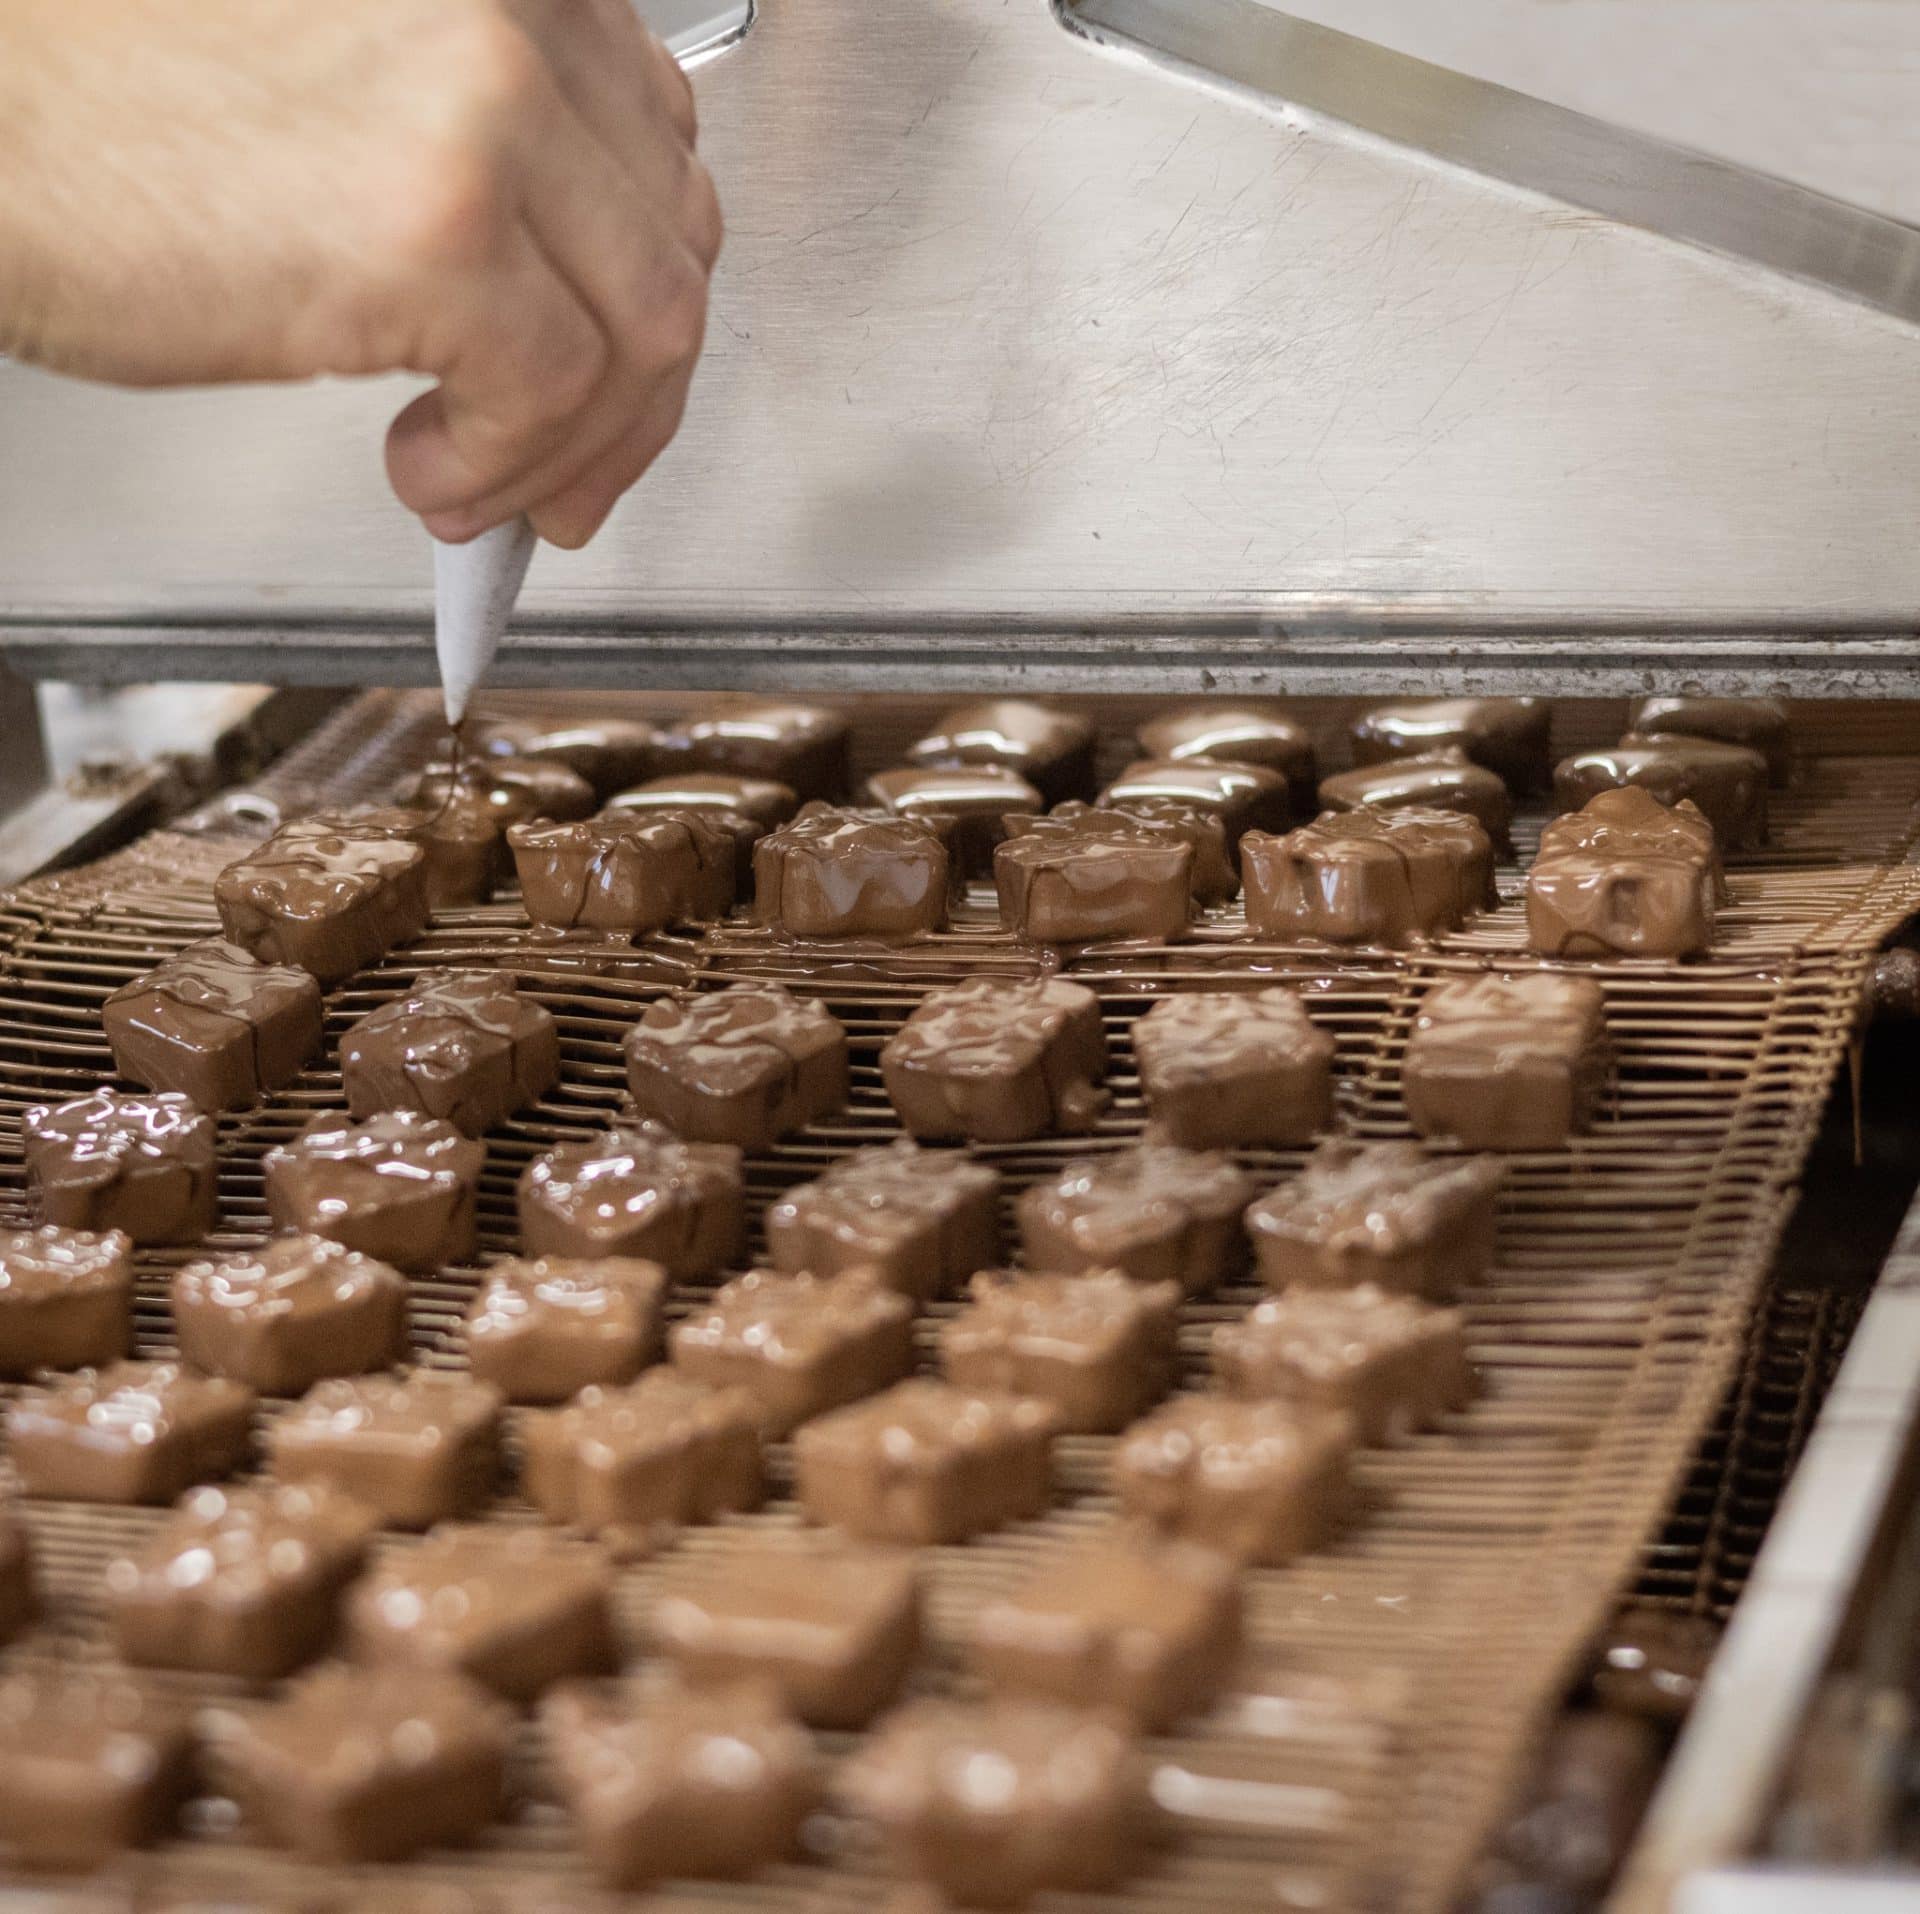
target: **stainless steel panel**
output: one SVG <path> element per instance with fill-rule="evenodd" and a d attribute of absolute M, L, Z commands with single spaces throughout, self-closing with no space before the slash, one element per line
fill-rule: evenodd
<path fill-rule="evenodd" d="M 530 620 L 614 634 L 716 623 L 886 633 L 955 620 L 989 644 L 998 629 L 1349 629 L 1405 619 L 1469 634 L 1483 623 L 1907 627 L 1920 600 L 1920 339 L 1893 319 L 1250 101 L 1065 34 L 1041 0 L 767 0 L 754 32 L 700 73 L 704 140 L 728 204 L 731 237 L 714 293 L 710 351 L 682 437 L 585 554 L 542 553 L 525 598 Z M 0 607 L 14 621 L 304 621 L 423 617 L 429 572 L 423 535 L 385 494 L 378 443 L 398 385 L 136 396 L 89 389 L 15 367 L 0 369 Z M 379 641 L 371 675 L 417 675 L 413 631 Z M 198 655 L 159 636 L 151 669 L 203 668 Z M 1229 0 L 1187 0 L 1196 22 L 1231 20 Z M 284 653 L 288 675 L 325 665 Z"/>

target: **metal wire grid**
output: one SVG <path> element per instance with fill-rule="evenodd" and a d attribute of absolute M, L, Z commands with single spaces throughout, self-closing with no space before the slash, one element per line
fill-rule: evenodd
<path fill-rule="evenodd" d="M 1639 1562 L 1743 1358 L 1754 1306 L 1830 1081 L 1846 1046 L 1872 942 L 1920 903 L 1912 852 L 1920 761 L 1810 764 L 1766 860 L 1738 867 L 1726 935 L 1709 963 L 1598 965 L 1619 1063 L 1611 1104 L 1595 1131 L 1564 1152 L 1514 1158 L 1495 1270 L 1465 1299 L 1482 1396 L 1432 1434 L 1360 1458 L 1358 1514 L 1327 1550 L 1250 1580 L 1252 1650 L 1240 1692 L 1186 1733 L 1153 1742 L 1156 1799 L 1176 1835 L 1120 1900 L 1141 1909 L 1262 1903 L 1442 1907 L 1502 1804 L 1532 1736 Z M 852 1148 L 896 1133 L 878 1083 L 877 1050 L 931 982 L 984 968 L 1030 971 L 1036 959 L 999 938 L 978 898 L 952 933 L 904 953 L 856 952 L 811 965 L 744 925 L 619 956 L 602 947 L 529 959 L 511 903 L 451 915 L 423 941 L 329 996 L 329 1059 L 345 1023 L 443 961 L 511 961 L 559 1019 L 566 1067 L 558 1092 L 491 1135 L 479 1210 L 487 1253 L 514 1247 L 512 1187 L 522 1165 L 557 1138 L 591 1133 L 621 1103 L 620 1035 L 659 988 L 778 973 L 835 1009 L 853 1039 L 851 1109 L 749 1163 L 754 1249 L 766 1201 Z M 97 1012 L 106 991 L 212 926 L 206 884 L 234 845 L 165 834 L 88 870 L 25 888 L 0 909 L 0 1210 L 19 1215 L 18 1112 L 27 1102 L 84 1091 L 111 1074 Z M 980 1149 L 1017 1192 L 1077 1153 L 1124 1143 L 1142 1123 L 1125 1026 L 1163 991 L 1293 981 L 1337 1041 L 1342 1124 L 1368 1137 L 1404 1134 L 1397 1070 L 1413 1008 L 1440 975 L 1523 957 L 1513 906 L 1429 953 L 1357 956 L 1249 943 L 1224 914 L 1179 947 L 1088 954 L 1069 969 L 1100 992 L 1115 1050 L 1114 1105 L 1095 1138 Z M 1057 1506 L 1043 1521 L 926 1555 L 933 1624 L 924 1685 L 958 1686 L 967 1615 L 1064 1539 L 1108 1519 L 1103 1439 L 1062 1443 Z M 548 1786 L 536 1730 L 517 1753 L 519 1808 L 474 1854 L 416 1863 L 403 1877 L 517 1899 L 589 1900 Z M 151 1512 L 30 1505 L 53 1618 L 19 1653 L 99 1653 L 101 1564 L 158 1520 Z M 200 1891 L 362 1900 L 395 1871 L 328 1877 L 250 1846 L 217 1801 L 202 1805 L 195 1837 L 114 1877 Z M 288 804 L 375 795 L 431 741 L 414 703 L 371 699 L 273 780 Z M 259 1157 L 340 1095 L 330 1061 L 253 1111 L 222 1118 L 223 1244 L 255 1240 L 265 1229 Z M 829 1814 L 816 1827 L 820 1857 L 740 1887 L 685 1892 L 689 1905 L 854 1907 L 874 1898 L 873 1864 L 855 1827 Z M 413 1335 L 422 1360 L 456 1366 L 474 1268 L 413 1283 Z M 169 1348 L 165 1285 L 184 1252 L 145 1254 L 136 1333 L 143 1354 Z M 1243 1284 L 1185 1308 L 1186 1386 L 1202 1383 L 1209 1330 L 1255 1299 Z M 790 1502 L 687 1536 L 674 1553 L 706 1552 L 798 1527 Z M 661 1563 L 624 1569 L 621 1603 L 637 1641 Z M 1242 1159 L 1267 1184 L 1297 1165 L 1299 1153 L 1250 1151 Z M 923 1326 L 925 1354 L 951 1303 L 935 1304 Z M 492 1519 L 532 1519 L 505 1495 Z"/>

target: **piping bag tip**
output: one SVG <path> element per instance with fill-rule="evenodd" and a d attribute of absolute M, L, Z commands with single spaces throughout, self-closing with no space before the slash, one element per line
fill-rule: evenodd
<path fill-rule="evenodd" d="M 449 726 L 458 727 L 504 636 L 537 541 L 532 525 L 522 516 L 458 545 L 434 541 L 435 603 L 435 644 Z"/>

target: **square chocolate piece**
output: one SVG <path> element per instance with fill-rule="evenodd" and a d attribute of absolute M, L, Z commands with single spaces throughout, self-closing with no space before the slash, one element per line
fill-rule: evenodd
<path fill-rule="evenodd" d="M 1279 1402 L 1188 1395 L 1174 1400 L 1135 1425 L 1118 1445 L 1113 1462 L 1113 1487 L 1124 1513 L 1152 1524 L 1166 1533 L 1239 1560 L 1278 1566 L 1323 1543 L 1345 1511 L 1355 1433 L 1351 1419 L 1339 1412 L 1301 1409 Z"/>
<path fill-rule="evenodd" d="M 373 1375 L 323 1380 L 266 1428 L 265 1443 L 270 1471 L 282 1481 L 326 1483 L 378 1513 L 389 1527 L 417 1530 L 480 1509 L 490 1496 L 498 1470 L 501 1397 L 495 1389 L 458 1374 L 415 1371 L 404 1375 Z"/>
<path fill-rule="evenodd" d="M 1016 1210 L 1025 1260 L 1032 1269 L 1068 1271 L 1118 1269 L 1139 1282 L 1175 1282 L 1189 1296 L 1241 1273 L 1247 1257 L 1241 1219 L 1254 1194 L 1252 1183 L 1229 1156 L 1216 1152 L 1196 1152 L 1150 1138 L 1108 1154 L 1070 1162 L 1050 1181 L 1035 1185 L 1021 1195 Z"/>
<path fill-rule="evenodd" d="M 466 1317 L 466 1343 L 471 1373 L 499 1389 L 510 1403 L 547 1404 L 564 1401 L 591 1384 L 627 1384 L 660 1355 L 662 1340 L 662 1305 L 668 1277 L 659 1264 L 628 1256 L 595 1258 L 509 1258 L 492 1265 Z"/>
<path fill-rule="evenodd" d="M 1139 795 L 1122 800 L 1103 800 L 1096 814 L 1102 817 L 1124 816 L 1175 832 L 1187 842 L 1193 854 L 1190 878 L 1193 903 L 1201 909 L 1229 902 L 1240 893 L 1240 875 L 1221 817 L 1169 796 Z M 1096 813 L 1096 807 L 1072 802 L 1057 807 L 1050 815 L 1055 821 L 1069 821 Z M 1025 827 L 1017 823 L 1009 825 L 1009 834 L 1016 834 Z"/>
<path fill-rule="evenodd" d="M 763 1684 L 737 1684 L 688 1692 L 610 1697 L 575 1688 L 556 1695 L 543 1711 L 560 1784 L 580 1842 L 598 1875 L 613 1888 L 637 1889 L 664 1878 L 742 1879 L 795 1853 L 803 1823 L 818 1799 L 819 1783 L 810 1737 Z"/>
<path fill-rule="evenodd" d="M 502 1805 L 511 1717 L 504 1706 L 456 1675 L 389 1666 L 363 1670 L 330 1664 L 305 1675 L 269 1707 L 232 1717 L 222 1753 L 228 1778 L 249 1821 L 269 1838 L 319 1864 L 401 1861 L 422 1849 L 463 1842 L 480 1833 Z"/>
<path fill-rule="evenodd" d="M 135 1245 L 176 1245 L 198 1242 L 219 1221 L 214 1124 L 179 1093 L 132 1095 L 105 1090 L 57 1105 L 29 1107 L 22 1119 L 27 1190 L 41 1222 L 96 1233 L 122 1231 Z"/>
<path fill-rule="evenodd" d="M 8 1408 L 5 1426 L 9 1456 L 24 1492 L 33 1496 L 114 1503 L 167 1504 L 195 1483 L 227 1475 L 242 1463 L 248 1448 L 255 1398 L 253 1391 L 231 1380 L 194 1375 L 175 1363 L 120 1362 L 100 1370 L 83 1370 L 51 1386 L 23 1391 Z"/>
<path fill-rule="evenodd" d="M 1578 811 L 1601 791 L 1636 784 L 1669 807 L 1691 799 L 1712 825 L 1719 845 L 1728 850 L 1753 849 L 1767 840 L 1768 764 L 1759 751 L 1709 738 L 1676 735 L 1646 736 L 1629 733 L 1615 747 L 1583 753 L 1563 760 L 1554 771 L 1554 794 L 1560 811 Z"/>
<path fill-rule="evenodd" d="M 744 1240 L 742 1153 L 732 1145 L 686 1144 L 656 1123 L 616 1123 L 600 1136 L 584 1142 L 558 1145 L 529 1164 L 518 1182 L 518 1208 L 523 1247 L 528 1254 L 590 1258 L 622 1255 L 657 1262 L 675 1281 L 708 1276 L 735 1258 Z"/>
<path fill-rule="evenodd" d="M 1258 1199 L 1245 1216 L 1261 1276 L 1270 1288 L 1347 1288 L 1370 1283 L 1394 1293 L 1449 1303 L 1490 1266 L 1495 1246 L 1498 1196 L 1505 1174 L 1496 1158 L 1434 1157 L 1410 1142 L 1365 1144 L 1339 1138 L 1321 1144 L 1296 1177 Z"/>
<path fill-rule="evenodd" d="M 531 923 L 560 931 L 583 929 L 630 937 L 649 935 L 676 924 L 716 921 L 729 914 L 736 895 L 738 852 L 735 835 L 715 816 L 695 810 L 657 811 L 615 809 L 572 823 L 530 822 L 511 826 L 508 835 L 527 915 Z"/>
<path fill-rule="evenodd" d="M 1717 906 L 1724 887 L 1712 826 L 1689 800 L 1669 808 L 1639 786 L 1600 791 L 1581 811 L 1559 817 L 1545 828 L 1528 880 L 1526 908 L 1530 947 L 1545 955 L 1564 957 L 1650 956 L 1677 958 L 1705 954 L 1713 942 Z"/>
<path fill-rule="evenodd" d="M 955 1543 L 979 1532 L 1041 1515 L 1050 1499 L 1050 1451 L 1057 1420 L 1050 1406 L 1030 1399 L 978 1394 L 937 1381 L 914 1379 L 802 1425 L 794 1441 L 796 1497 L 810 1518 L 866 1540 L 915 1545 Z"/>
<path fill-rule="evenodd" d="M 922 1141 L 958 1139 L 1014 1143 L 1050 1133 L 1090 1131 L 1106 1107 L 1107 1043 L 1098 1000 L 1086 987 L 1053 977 L 1024 981 L 981 977 L 929 993 L 880 1052 L 881 1071 L 888 1096 L 906 1131 Z"/>
<path fill-rule="evenodd" d="M 1195 851 L 1187 833 L 1175 821 L 1112 809 L 1093 809 L 1014 821 L 993 859 L 1002 928 L 1011 935 L 1042 946 L 1075 946 L 1117 939 L 1169 942 L 1188 935 L 1195 906 Z"/>
<path fill-rule="evenodd" d="M 35 1230 L 0 1231 L 0 1376 L 23 1377 L 38 1369 L 65 1369 L 99 1365 L 125 1357 L 131 1350 L 133 1269 L 130 1240 L 118 1230 L 100 1234 L 48 1224 Z"/>
<path fill-rule="evenodd" d="M 1645 698 L 1632 710 L 1629 732 L 1646 737 L 1686 736 L 1711 739 L 1759 751 L 1767 763 L 1770 784 L 1778 789 L 1791 782 L 1791 740 L 1787 708 L 1777 699 L 1669 695 Z"/>
<path fill-rule="evenodd" d="M 1138 757 L 1179 761 L 1198 758 L 1229 763 L 1258 765 L 1281 773 L 1287 780 L 1296 813 L 1312 811 L 1318 774 L 1310 733 L 1280 705 L 1207 703 L 1180 708 L 1135 730 Z"/>
<path fill-rule="evenodd" d="M 630 810 L 709 811 L 731 831 L 740 819 L 755 827 L 749 835 L 750 842 L 793 816 L 800 806 L 799 796 L 791 787 L 773 780 L 714 773 L 690 773 L 651 779 L 608 800 L 608 809 Z"/>
<path fill-rule="evenodd" d="M 275 1227 L 323 1236 L 405 1271 L 427 1274 L 474 1256 L 476 1236 L 475 1195 L 486 1149 L 447 1121 L 411 1110 L 386 1110 L 354 1123 L 332 1113 L 313 1117 L 300 1135 L 268 1152 L 263 1162 L 267 1208 Z"/>
<path fill-rule="evenodd" d="M 1028 1396 L 1054 1408 L 1060 1432 L 1107 1433 L 1119 1430 L 1157 1401 L 1171 1383 L 1175 1366 L 1180 1290 L 1172 1283 L 1143 1284 L 1115 1269 L 1066 1275 L 984 1271 L 972 1278 L 970 1306 L 940 1328 L 941 1366 L 950 1383 L 972 1392 Z"/>
<path fill-rule="evenodd" d="M 478 1136 L 550 1090 L 559 1079 L 559 1041 L 552 1014 L 541 1003 L 521 993 L 516 979 L 507 971 L 442 971 L 422 972 L 408 992 L 354 1022 L 339 1044 L 342 1082 L 350 1114 L 359 1119 L 383 1110 L 410 1110 L 451 1122 L 469 1136 Z"/>
<path fill-rule="evenodd" d="M 915 1302 L 925 1303 L 974 1272 L 997 1263 L 1000 1254 L 999 1203 L 1001 1180 L 998 1172 L 959 1153 L 923 1149 L 905 1139 L 856 1152 L 834 1164 L 817 1181 L 795 1187 L 767 1210 L 765 1222 L 769 1258 L 777 1269 L 831 1276 L 858 1268 Z"/>
<path fill-rule="evenodd" d="M 190 1788 L 192 1747 L 185 1711 L 109 1669 L 77 1665 L 16 1670 L 0 1678 L 0 1848 L 13 1863 L 35 1868 L 95 1869 L 120 1850 L 150 1845 L 166 1834 Z M 65 1897 L 53 1896 L 46 1905 L 67 1905 Z"/>
<path fill-rule="evenodd" d="M 524 1422 L 523 1493 L 550 1520 L 604 1534 L 644 1534 L 660 1527 L 709 1521 L 720 1514 L 757 1508 L 764 1497 L 764 1471 L 756 1404 L 742 1389 L 714 1389 L 672 1369 L 656 1368 L 622 1390 L 590 1387 L 559 1408 L 531 1413 Z"/>
<path fill-rule="evenodd" d="M 1242 1642 L 1242 1601 L 1233 1565 L 1209 1551 L 1125 1530 L 1076 1544 L 1058 1555 L 1014 1592 L 981 1608 L 972 1630 L 969 1660 L 990 1691 L 1090 1708 L 1119 1707 L 1151 1733 L 1209 1708 L 1230 1675 Z"/>
<path fill-rule="evenodd" d="M 1507 785 L 1493 772 L 1473 762 L 1463 750 L 1443 749 L 1363 767 L 1324 778 L 1319 788 L 1320 807 L 1329 812 L 1418 810 L 1455 812 L 1473 818 L 1485 831 L 1492 845 L 1503 853 L 1510 849 L 1513 806 Z"/>
<path fill-rule="evenodd" d="M 170 1303 L 182 1359 L 208 1374 L 229 1377 L 267 1395 L 296 1395 L 324 1377 L 361 1374 L 403 1360 L 407 1346 L 407 1285 L 394 1268 L 324 1237 L 303 1234 L 275 1237 L 261 1246 L 187 1263 L 174 1278 Z"/>
<path fill-rule="evenodd" d="M 34 1584 L 32 1543 L 16 1509 L 8 1503 L 0 1501 L 0 1645 L 13 1639 L 36 1617 L 39 1607 Z"/>
<path fill-rule="evenodd" d="M 509 757 L 559 763 L 587 782 L 599 801 L 651 775 L 662 755 L 658 727 L 644 720 L 615 717 L 543 729 L 530 725 L 511 737 Z M 547 815 L 562 816 L 559 811 L 549 810 Z"/>
<path fill-rule="evenodd" d="M 1213 1366 L 1224 1392 L 1238 1397 L 1279 1401 L 1305 1408 L 1342 1411 L 1349 1415 L 1362 1442 L 1375 1443 L 1427 1426 L 1467 1402 L 1473 1388 L 1461 1314 L 1368 1285 L 1338 1290 L 1293 1289 L 1263 1301 L 1241 1320 L 1218 1326 L 1213 1335 Z"/>
<path fill-rule="evenodd" d="M 850 729 L 847 720 L 835 712 L 803 704 L 745 703 L 716 706 L 682 720 L 661 734 L 662 768 L 672 773 L 705 772 L 776 781 L 794 790 L 803 801 L 839 798 L 848 786 Z"/>
<path fill-rule="evenodd" d="M 1250 832 L 1240 848 L 1248 927 L 1257 935 L 1278 940 L 1398 947 L 1457 928 L 1494 902 L 1492 845 L 1479 823 L 1461 814 L 1420 809 L 1368 810 L 1328 814 L 1280 838 Z"/>
<path fill-rule="evenodd" d="M 903 942 L 946 928 L 953 871 L 947 839 L 953 832 L 948 822 L 869 811 L 810 807 L 760 840 L 754 848 L 754 921 L 793 938 L 871 938 L 886 942 Z"/>
<path fill-rule="evenodd" d="M 863 1271 L 827 1277 L 756 1270 L 730 1282 L 671 1331 L 672 1361 L 684 1374 L 718 1388 L 738 1387 L 752 1397 L 764 1433 L 783 1437 L 810 1418 L 874 1392 L 901 1378 L 911 1367 L 913 1307 L 908 1299 L 873 1282 Z"/>
<path fill-rule="evenodd" d="M 1253 765 L 1190 759 L 1144 759 L 1127 766 L 1100 796 L 1099 805 L 1125 811 L 1138 801 L 1167 801 L 1219 818 L 1231 850 L 1235 850 L 1245 830 L 1284 831 L 1292 823 L 1292 802 L 1286 778 L 1280 772 Z"/>
<path fill-rule="evenodd" d="M 104 1577 L 116 1651 L 130 1663 L 262 1681 L 280 1678 L 319 1655 L 332 1640 L 341 1593 L 362 1567 L 379 1519 L 359 1504 L 318 1483 L 234 1489 L 208 1487 L 194 1491 L 140 1550 L 111 1560 Z"/>
<path fill-rule="evenodd" d="M 843 1785 L 853 1805 L 877 1826 L 894 1872 L 932 1889 L 946 1905 L 1020 1909 L 1037 1895 L 1057 1891 L 1091 1893 L 1115 1887 L 1130 1869 L 1150 1817 L 1146 1770 L 1133 1735 L 1118 1716 L 1029 1700 L 1001 1699 L 982 1704 L 929 1699 L 912 1703 L 890 1716 L 843 1770 Z"/>
<path fill-rule="evenodd" d="M 612 1672 L 619 1660 L 613 1613 L 613 1566 L 602 1551 L 537 1528 L 456 1527 L 438 1529 L 416 1547 L 391 1553 L 353 1587 L 346 1604 L 347 1629 L 355 1658 L 382 1668 L 400 1665 L 463 1675 L 512 1702 L 529 1702 L 561 1678 Z"/>
<path fill-rule="evenodd" d="M 1515 792 L 1543 792 L 1549 786 L 1551 704 L 1540 698 L 1500 698 L 1400 700 L 1377 706 L 1354 721 L 1350 732 L 1355 763 L 1363 767 L 1455 747 L 1499 776 Z"/>
<path fill-rule="evenodd" d="M 101 1008 L 102 1024 L 119 1074 L 149 1090 L 181 1092 L 206 1111 L 244 1107 L 291 1081 L 323 1045 L 322 995 L 316 980 L 306 971 L 285 965 L 263 964 L 237 945 L 215 938 L 191 945 L 109 996 Z"/>
<path fill-rule="evenodd" d="M 425 880 L 426 856 L 419 844 L 394 837 L 343 834 L 329 819 L 309 818 L 290 826 L 222 871 L 214 881 L 214 894 L 225 936 L 263 962 L 287 964 L 306 970 L 324 985 L 336 984 L 426 929 L 429 918 Z"/>
<path fill-rule="evenodd" d="M 1093 724 L 1082 715 L 1027 701 L 1001 698 L 959 707 L 944 713 L 933 729 L 911 747 L 908 756 L 915 765 L 936 768 L 998 766 L 1015 772 L 1040 791 L 1048 805 L 1092 795 L 1096 734 Z"/>
<path fill-rule="evenodd" d="M 1277 985 L 1252 993 L 1183 993 L 1160 1000 L 1132 1028 L 1142 1091 L 1154 1124 L 1170 1141 L 1192 1149 L 1254 1145 L 1298 1146 L 1331 1129 L 1334 1119 L 1332 1067 L 1336 1046 L 1333 1037 L 1312 1023 L 1295 991 Z"/>
<path fill-rule="evenodd" d="M 822 1003 L 795 996 L 779 985 L 741 983 L 716 992 L 663 998 L 648 1007 L 623 1044 L 630 1092 L 636 1109 L 692 1142 L 733 1144 L 746 1151 L 763 1151 L 786 1134 L 844 1111 L 849 1093 L 847 1031 Z"/>
<path fill-rule="evenodd" d="M 990 876 L 995 848 L 1006 836 L 1006 818 L 1015 815 L 1036 815 L 1046 807 L 1040 793 L 1019 774 L 998 766 L 893 769 L 869 778 L 864 793 L 867 803 L 901 817 L 952 820 L 955 827 L 953 849 L 965 877 Z"/>
<path fill-rule="evenodd" d="M 1584 975 L 1539 971 L 1509 976 L 1483 975 L 1440 984 L 1428 992 L 1414 1021 L 1402 1062 L 1402 1095 L 1413 1127 L 1422 1137 L 1447 1137 L 1474 1149 L 1551 1150 L 1588 1128 L 1606 1083 L 1611 1060 L 1603 993 L 1598 983 Z"/>
<path fill-rule="evenodd" d="M 860 1728 L 897 1697 L 920 1647 L 920 1592 L 911 1555 L 836 1544 L 785 1546 L 767 1542 L 699 1559 L 673 1571 L 655 1599 L 650 1626 L 652 1645 L 675 1665 L 684 1682 L 702 1687 L 747 1680 L 769 1683 L 799 1718 L 815 1728 L 848 1730 Z"/>

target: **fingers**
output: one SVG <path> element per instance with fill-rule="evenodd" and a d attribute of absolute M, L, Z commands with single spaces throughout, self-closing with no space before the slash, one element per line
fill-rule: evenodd
<path fill-rule="evenodd" d="M 628 145 L 667 133 L 689 148 L 697 142 L 697 123 L 692 87 L 666 47 L 644 26 L 628 0 L 508 0 L 511 13 L 540 48 L 561 87 L 586 122 L 616 154 L 624 155 Z"/>

